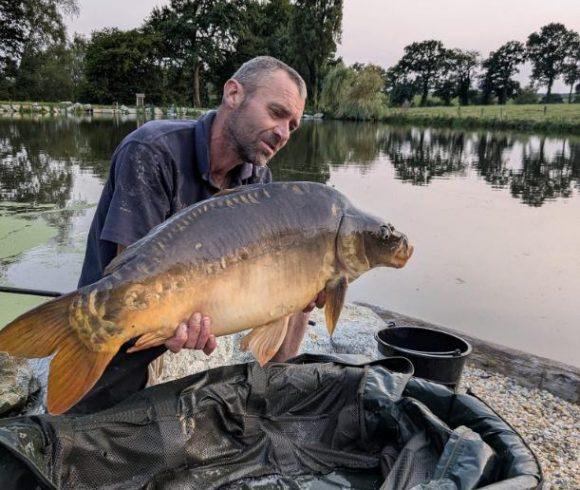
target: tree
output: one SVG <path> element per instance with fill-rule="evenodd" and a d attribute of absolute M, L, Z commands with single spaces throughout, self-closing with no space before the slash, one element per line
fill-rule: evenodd
<path fill-rule="evenodd" d="M 574 85 L 578 82 L 580 82 L 580 37 L 578 33 L 574 33 L 574 40 L 570 43 L 571 47 L 563 67 L 564 82 L 570 86 L 568 101 L 570 104 L 572 101 L 572 93 L 574 89 Z"/>
<path fill-rule="evenodd" d="M 529 35 L 526 45 L 527 51 L 527 55 L 533 65 L 532 78 L 541 84 L 547 86 L 547 92 L 546 97 L 549 101 L 554 80 L 563 73 L 564 65 L 567 57 L 574 43 L 575 33 L 566 29 L 565 25 L 558 23 L 551 23 L 542 27 L 539 33 L 535 32 Z"/>
<path fill-rule="evenodd" d="M 416 91 L 414 83 L 410 80 L 405 72 L 404 72 L 398 64 L 386 70 L 385 83 L 389 99 L 389 104 L 393 106 L 401 106 L 409 103 L 412 101 Z"/>
<path fill-rule="evenodd" d="M 336 117 L 361 120 L 376 119 L 380 116 L 381 110 L 384 106 L 384 96 L 382 92 L 384 86 L 383 71 L 380 67 L 371 64 L 367 65 L 356 64 L 349 68 L 340 63 L 329 70 L 324 80 L 320 97 L 320 108 Z"/>
<path fill-rule="evenodd" d="M 111 103 L 115 102 L 134 103 L 136 92 L 145 92 L 154 102 L 159 100 L 161 96 L 159 89 L 161 85 L 161 68 L 157 62 L 158 39 L 150 33 L 137 29 L 126 31 L 121 31 L 115 28 L 93 32 L 91 39 L 88 43 L 84 60 L 86 81 L 85 96 L 91 102 Z"/>
<path fill-rule="evenodd" d="M 343 63 L 339 63 L 328 71 L 323 81 L 319 104 L 322 110 L 336 117 L 341 109 L 341 103 L 345 100 L 355 74 L 354 70 L 345 66 Z"/>
<path fill-rule="evenodd" d="M 464 51 L 457 49 L 450 50 L 453 61 L 453 68 L 456 78 L 457 87 L 456 88 L 456 94 L 459 98 L 460 105 L 468 105 L 472 82 L 474 77 L 474 73 L 479 64 L 479 53 L 476 51 Z"/>
<path fill-rule="evenodd" d="M 414 77 L 414 82 L 417 86 L 421 95 L 421 107 L 426 104 L 429 91 L 434 88 L 442 72 L 445 68 L 444 63 L 448 52 L 440 41 L 431 40 L 420 42 L 415 42 L 409 45 L 404 48 L 404 55 L 398 63 L 398 66 L 401 71 L 409 76 Z"/>
<path fill-rule="evenodd" d="M 488 103 L 492 92 L 497 96 L 499 104 L 505 104 L 508 99 L 518 92 L 520 86 L 518 82 L 512 80 L 512 77 L 519 72 L 518 66 L 525 61 L 525 50 L 523 45 L 517 41 L 509 41 L 503 45 L 494 52 L 492 51 L 487 59 L 483 61 L 482 66 L 484 72 L 482 76 L 481 85 L 483 92 L 484 103 Z"/>
<path fill-rule="evenodd" d="M 293 9 L 290 0 L 275 0 L 263 1 L 249 0 L 240 8 L 238 21 L 232 27 L 232 34 L 236 44 L 233 49 L 223 53 L 223 62 L 213 65 L 209 77 L 216 87 L 222 87 L 231 76 L 235 70 L 245 62 L 257 56 L 264 55 L 272 56 L 292 65 L 293 58 L 289 32 Z"/>
<path fill-rule="evenodd" d="M 158 34 L 162 42 L 160 56 L 169 60 L 172 65 L 190 74 L 193 84 L 193 104 L 197 107 L 201 107 L 201 83 L 202 71 L 223 63 L 225 54 L 234 50 L 236 40 L 234 36 L 241 14 L 241 8 L 245 2 L 233 2 L 226 0 L 171 0 L 170 5 L 159 8 L 155 8 L 147 22 L 147 28 Z"/>
<path fill-rule="evenodd" d="M 336 53 L 337 45 L 341 38 L 342 12 L 343 0 L 295 0 L 290 27 L 290 32 L 292 55 L 292 64 L 301 74 L 305 80 L 312 104 L 316 110 L 319 105 L 319 93 L 324 75 L 329 65 L 329 60 L 333 59 Z"/>
<path fill-rule="evenodd" d="M 0 0 L 0 73 L 9 68 L 15 69 L 18 65 L 25 50 L 35 49 L 39 50 L 51 44 L 62 44 L 65 40 L 65 28 L 62 17 L 62 13 L 76 13 L 78 9 L 76 0 Z"/>

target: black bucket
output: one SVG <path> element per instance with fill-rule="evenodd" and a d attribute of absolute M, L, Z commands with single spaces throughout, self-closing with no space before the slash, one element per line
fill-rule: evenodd
<path fill-rule="evenodd" d="M 378 331 L 375 335 L 378 345 L 379 351 L 386 356 L 404 356 L 411 361 L 415 369 L 414 376 L 445 385 L 452 389 L 456 388 L 460 380 L 465 362 L 472 351 L 472 346 L 465 340 L 458 336 L 429 328 L 417 327 L 397 327 L 394 322 L 390 322 L 389 327 Z"/>

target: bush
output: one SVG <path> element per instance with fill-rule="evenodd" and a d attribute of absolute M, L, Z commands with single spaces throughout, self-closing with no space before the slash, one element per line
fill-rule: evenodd
<path fill-rule="evenodd" d="M 538 95 L 534 87 L 528 86 L 521 90 L 521 91 L 514 99 L 514 103 L 519 105 L 528 104 L 538 104 Z"/>
<path fill-rule="evenodd" d="M 547 95 L 542 97 L 541 102 L 543 104 L 548 104 L 563 103 L 564 101 L 561 95 L 559 94 L 550 94 L 549 98 Z"/>
<path fill-rule="evenodd" d="M 338 65 L 329 72 L 325 78 L 320 99 L 321 108 L 335 117 L 360 120 L 375 120 L 381 117 L 385 104 L 385 98 L 382 93 L 383 81 L 379 71 L 373 65 L 368 65 L 356 71 L 343 65 Z"/>

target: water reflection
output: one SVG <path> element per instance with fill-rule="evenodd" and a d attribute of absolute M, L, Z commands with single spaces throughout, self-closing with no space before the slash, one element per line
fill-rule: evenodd
<path fill-rule="evenodd" d="M 463 173 L 467 165 L 467 161 L 465 153 L 466 141 L 465 133 L 460 132 L 423 130 L 409 129 L 394 129 L 388 132 L 381 144 L 381 148 L 389 158 L 396 170 L 397 178 L 403 181 L 408 181 L 417 185 L 425 185 L 430 183 L 433 178 Z"/>
<path fill-rule="evenodd" d="M 275 180 L 309 180 L 319 182 L 327 182 L 330 175 L 330 169 L 345 165 L 357 166 L 363 176 L 366 168 L 374 164 L 379 152 L 379 141 L 385 130 L 386 126 L 370 123 L 345 123 L 337 121 L 318 122 L 314 121 L 303 122 L 302 128 L 294 135 L 289 143 L 275 158 L 270 164 Z"/>
<path fill-rule="evenodd" d="M 522 158 L 523 168 L 521 172 L 513 175 L 510 184 L 511 193 L 515 197 L 521 197 L 523 202 L 532 206 L 541 206 L 545 200 L 561 197 L 571 197 L 573 180 L 578 184 L 578 171 L 574 176 L 574 167 L 578 170 L 578 163 L 575 159 L 578 155 L 578 143 L 572 143 L 569 147 L 575 149 L 571 151 L 567 149 L 565 142 L 562 142 L 562 146 L 551 159 L 545 155 L 545 139 L 541 139 L 537 150 L 529 141 L 524 147 Z M 576 155 L 572 158 L 574 151 Z"/>
<path fill-rule="evenodd" d="M 580 140 L 500 133 L 389 127 L 378 123 L 307 122 L 273 161 L 271 165 L 275 180 L 308 180 L 327 183 L 332 169 L 342 166 L 356 166 L 362 175 L 385 157 L 394 166 L 397 180 L 415 185 L 428 185 L 436 178 L 449 178 L 463 175 L 471 167 L 492 187 L 509 191 L 514 198 L 529 206 L 540 206 L 548 200 L 571 197 L 574 188 L 580 188 Z M 0 198 L 7 201 L 64 206 L 70 196 L 74 168 L 88 171 L 102 179 L 106 178 L 110 157 L 120 140 L 142 122 L 128 118 L 45 118 L 0 119 Z"/>

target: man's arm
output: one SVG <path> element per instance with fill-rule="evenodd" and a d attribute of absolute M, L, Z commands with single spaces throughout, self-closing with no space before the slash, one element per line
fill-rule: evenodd
<path fill-rule="evenodd" d="M 164 345 L 171 351 L 175 353 L 179 352 L 182 348 L 201 350 L 208 356 L 217 348 L 217 342 L 215 337 L 211 332 L 211 320 L 209 316 L 204 316 L 200 313 L 196 312 L 185 322 L 177 326 L 174 336 L 166 341 Z M 127 247 L 117 243 L 117 256 Z"/>

